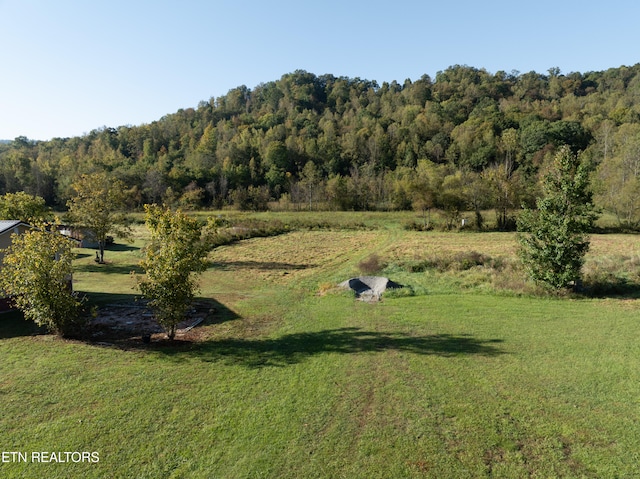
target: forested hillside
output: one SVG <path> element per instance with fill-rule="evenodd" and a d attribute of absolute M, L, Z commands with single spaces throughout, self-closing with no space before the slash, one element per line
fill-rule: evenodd
<path fill-rule="evenodd" d="M 467 66 L 453 66 L 431 78 L 425 75 L 417 81 L 387 83 L 297 71 L 251 89 L 243 85 L 221 96 L 166 116 L 148 125 L 105 127 L 81 137 L 35 142 L 22 137 L 0 147 L 0 194 L 22 191 L 41 196 L 52 206 L 62 207 L 71 194 L 70 186 L 78 175 L 104 169 L 127 184 L 132 210 L 145 203 L 164 202 L 188 208 L 235 206 L 244 209 L 265 209 L 269 203 L 283 208 L 392 209 L 443 210 L 453 223 L 461 210 L 477 210 L 477 222 L 481 222 L 480 210 L 495 209 L 500 227 L 508 227 L 512 211 L 535 198 L 538 175 L 560 145 L 566 144 L 597 165 L 594 184 L 598 204 L 618 215 L 621 222 L 636 227 L 640 219 L 640 76 L 640 64 L 598 72 L 562 74 L 556 67 L 546 73 L 490 72 Z"/>

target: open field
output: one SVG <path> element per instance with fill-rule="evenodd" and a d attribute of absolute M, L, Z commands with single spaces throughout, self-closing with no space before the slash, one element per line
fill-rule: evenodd
<path fill-rule="evenodd" d="M 392 215 L 352 216 L 363 228 L 304 229 L 277 236 L 245 240 L 215 249 L 201 283 L 201 296 L 217 302 L 215 314 L 174 346 L 157 338 L 148 346 L 136 340 L 106 344 L 64 340 L 37 333 L 14 314 L 0 316 L 0 448 L 4 451 L 28 452 L 28 462 L 0 462 L 0 477 L 85 478 L 459 478 L 640 477 L 640 323 L 640 304 L 632 293 L 624 296 L 548 298 L 504 287 L 517 273 L 514 263 L 515 235 L 507 233 L 424 233 L 404 231 Z M 136 269 L 146 234 L 140 228 L 131 244 L 119 245 L 106 253 L 107 266 L 94 265 L 92 250 L 80 250 L 74 284 L 100 305 L 132 300 L 136 293 L 129 272 Z M 334 290 L 331 286 L 358 273 L 360 264 L 374 253 L 380 258 L 382 273 L 411 288 L 413 296 L 391 295 L 375 305 L 358 302 L 349 294 Z M 634 266 L 640 254 L 640 242 L 636 236 L 596 235 L 586 267 L 634 279 L 633 271 L 617 272 L 612 265 Z M 98 451 L 98 463 L 32 463 L 32 451 Z M 425 268 L 433 258 L 454 257 L 472 251 L 492 260 L 478 266 Z"/>

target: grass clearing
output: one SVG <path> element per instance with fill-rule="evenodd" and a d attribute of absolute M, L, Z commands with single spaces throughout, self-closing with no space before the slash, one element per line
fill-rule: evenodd
<path fill-rule="evenodd" d="M 167 478 L 253 477 L 323 478 L 640 477 L 640 423 L 638 416 L 640 381 L 639 306 L 635 299 L 576 299 L 497 294 L 483 266 L 457 272 L 428 270 L 412 273 L 397 265 L 467 250 L 508 259 L 516 245 L 512 234 L 419 233 L 384 227 L 369 230 L 303 230 L 275 237 L 250 239 L 219 248 L 211 254 L 211 266 L 202 277 L 202 296 L 213 298 L 227 309 L 226 315 L 200 327 L 199 341 L 123 348 L 62 340 L 30 330 L 15 314 L 0 317 L 0 396 L 4 402 L 0 421 L 0 447 L 6 451 L 99 451 L 100 461 L 94 464 L 0 463 L 0 477 Z M 75 286 L 103 304 L 134 295 L 128 270 L 136 265 L 144 239 L 142 231 L 133 244 L 107 253 L 108 265 L 94 266 L 91 255 L 79 258 Z M 386 298 L 376 305 L 357 302 L 350 295 L 320 288 L 358 274 L 358 266 L 374 252 L 389 265 L 385 271 L 392 279 L 421 289 L 419 296 Z M 597 262 L 608 256 L 637 254 L 636 236 L 595 236 L 588 262 Z"/>

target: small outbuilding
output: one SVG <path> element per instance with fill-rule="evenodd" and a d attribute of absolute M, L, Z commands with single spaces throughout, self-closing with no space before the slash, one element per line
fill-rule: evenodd
<path fill-rule="evenodd" d="M 22 234 L 26 231 L 31 228 L 31 226 L 19 220 L 0 220 L 0 273 L 1 275 L 2 264 L 2 260 L 4 256 L 4 250 L 10 246 L 12 242 L 12 234 Z M 5 311 L 10 309 L 8 302 L 0 290 L 0 311 Z"/>
<path fill-rule="evenodd" d="M 11 234 L 21 234 L 31 228 L 31 226 L 19 220 L 0 220 L 0 250 L 3 250 L 7 248 L 11 245 Z M 0 251 L 0 267 L 4 255 L 2 251 Z"/>

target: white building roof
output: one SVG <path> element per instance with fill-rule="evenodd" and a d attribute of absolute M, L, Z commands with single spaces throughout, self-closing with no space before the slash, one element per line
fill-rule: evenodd
<path fill-rule="evenodd" d="M 2 234 L 12 229 L 21 224 L 26 224 L 19 220 L 0 220 L 0 234 Z"/>

